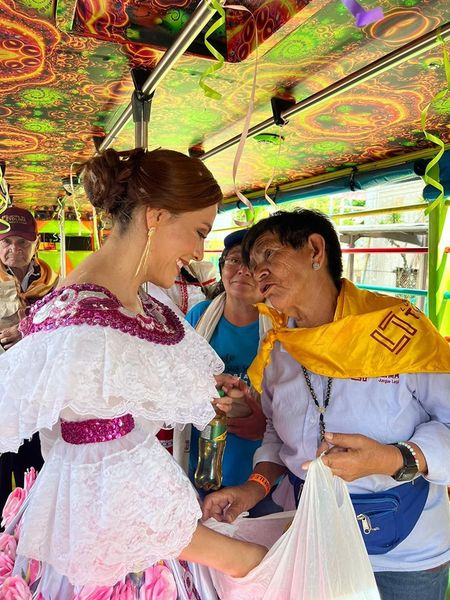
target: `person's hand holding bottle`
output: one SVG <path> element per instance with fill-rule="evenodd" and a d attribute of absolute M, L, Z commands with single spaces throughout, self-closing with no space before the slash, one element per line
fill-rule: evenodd
<path fill-rule="evenodd" d="M 266 418 L 262 410 L 260 396 L 253 387 L 249 387 L 245 393 L 244 400 L 251 413 L 236 417 L 228 417 L 228 431 L 242 438 L 254 441 L 261 440 L 264 434 L 266 426 Z"/>
<path fill-rule="evenodd" d="M 253 441 L 262 439 L 266 425 L 266 418 L 262 410 L 259 395 L 254 389 L 249 387 L 243 380 L 238 377 L 226 374 L 222 374 L 216 377 L 217 388 L 222 390 L 224 393 L 223 397 L 216 399 L 213 403 L 215 407 L 226 414 L 228 421 L 228 431 L 245 439 L 253 440 Z"/>
<path fill-rule="evenodd" d="M 249 388 L 245 382 L 237 376 L 233 376 L 225 373 L 216 376 L 216 387 L 225 393 L 222 397 L 214 399 L 213 403 L 215 408 L 226 414 L 228 418 L 246 417 L 252 414 L 252 410 L 247 403 L 246 399 L 249 394 Z"/>

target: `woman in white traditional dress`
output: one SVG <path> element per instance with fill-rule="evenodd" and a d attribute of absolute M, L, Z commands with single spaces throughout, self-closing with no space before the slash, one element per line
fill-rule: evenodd
<path fill-rule="evenodd" d="M 145 281 L 169 288 L 183 265 L 202 258 L 204 241 L 211 228 L 222 196 L 216 181 L 201 161 L 170 150 L 118 152 L 110 150 L 86 163 L 83 184 L 94 207 L 111 213 L 115 226 L 105 245 L 70 274 L 60 287 L 35 305 L 21 326 L 24 338 L 0 359 L 0 452 L 16 451 L 24 439 L 39 431 L 46 463 L 32 487 L 29 480 L 8 502 L 4 515 L 5 534 L 0 538 L 0 598 L 49 600 L 86 599 L 211 598 L 195 589 L 187 561 L 195 561 L 237 577 L 245 574 L 261 561 L 267 549 L 225 537 L 199 524 L 201 512 L 195 493 L 184 473 L 154 436 L 162 426 L 182 426 L 190 422 L 203 429 L 214 414 L 211 401 L 216 395 L 214 375 L 222 371 L 223 363 L 200 336 L 165 306 L 138 290 Z"/>

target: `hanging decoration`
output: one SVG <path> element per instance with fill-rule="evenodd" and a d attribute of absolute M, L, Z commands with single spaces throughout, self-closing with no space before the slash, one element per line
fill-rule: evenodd
<path fill-rule="evenodd" d="M 80 214 L 80 207 L 77 196 L 77 189 L 79 185 L 80 181 L 78 175 L 74 174 L 74 165 L 77 163 L 71 163 L 70 168 L 69 178 L 70 192 L 70 197 L 72 201 L 73 208 L 76 220 L 78 223 L 78 235 L 81 236 L 82 234 L 82 227 L 83 227 Z"/>
<path fill-rule="evenodd" d="M 421 125 L 426 139 L 438 146 L 439 150 L 433 159 L 428 162 L 423 177 L 425 183 L 435 188 L 438 192 L 438 197 L 426 208 L 425 213 L 428 214 L 438 206 L 444 199 L 444 188 L 439 179 L 439 162 L 445 151 L 445 145 L 443 140 L 439 137 L 427 131 L 426 126 L 427 118 L 430 107 L 441 101 L 446 97 L 450 90 L 450 63 L 448 57 L 447 49 L 443 38 L 439 36 L 438 39 L 442 44 L 443 48 L 443 53 L 444 67 L 446 79 L 446 87 L 437 93 L 421 112 Z"/>
<path fill-rule="evenodd" d="M 250 123 L 250 119 L 254 109 L 254 103 L 255 83 L 254 81 L 247 113 L 245 119 L 244 126 L 233 163 L 232 174 L 234 192 L 237 197 L 250 211 L 250 216 L 246 221 L 236 220 L 235 218 L 235 223 L 239 226 L 249 226 L 253 224 L 255 215 L 253 206 L 249 199 L 239 190 L 236 179 L 238 168 L 243 152 L 247 137 Z"/>
<path fill-rule="evenodd" d="M 266 200 L 273 209 L 278 210 L 278 207 L 274 199 L 271 198 L 268 191 L 274 179 L 276 173 L 278 169 L 280 161 L 281 150 L 284 140 L 284 136 L 278 135 L 278 139 L 276 142 L 272 141 L 272 143 L 278 143 L 278 150 L 276 159 L 274 163 L 272 172 L 271 176 L 267 182 L 264 191 L 264 195 Z"/>
<path fill-rule="evenodd" d="M 250 10 L 243 6 L 239 5 L 227 5 L 226 8 L 230 8 L 236 10 L 242 10 L 248 12 L 253 20 L 255 25 L 254 29 L 256 38 L 254 66 L 253 73 L 253 79 L 248 108 L 245 116 L 243 129 L 233 163 L 232 173 L 234 192 L 237 197 L 249 210 L 249 218 L 246 220 L 240 220 L 234 219 L 235 224 L 239 226 L 247 227 L 253 224 L 255 216 L 254 207 L 250 201 L 239 189 L 236 182 L 236 177 L 239 165 L 247 138 L 251 119 L 254 109 L 258 63 L 258 31 L 255 16 Z"/>
<path fill-rule="evenodd" d="M 225 12 L 220 0 L 211 0 L 210 8 L 216 10 L 219 16 L 217 20 L 209 27 L 204 36 L 204 43 L 217 62 L 213 62 L 202 74 L 199 80 L 199 85 L 203 90 L 205 95 L 210 98 L 217 100 L 221 99 L 222 95 L 205 83 L 205 79 L 221 69 L 224 63 L 224 57 L 209 41 L 209 37 L 216 31 L 225 25 Z"/>
<path fill-rule="evenodd" d="M 4 174 L 5 167 L 3 163 L 0 167 L 0 215 L 4 212 L 11 202 L 10 201 L 8 186 L 5 179 Z M 7 233 L 10 229 L 10 224 L 5 220 L 0 218 L 0 233 Z"/>
<path fill-rule="evenodd" d="M 236 181 L 237 170 L 240 162 L 250 126 L 250 122 L 254 109 L 254 104 L 256 88 L 256 82 L 258 59 L 258 33 L 256 21 L 254 14 L 247 8 L 241 5 L 228 5 L 222 6 L 218 0 L 211 0 L 211 7 L 215 9 L 219 14 L 219 19 L 209 28 L 205 34 L 204 42 L 206 46 L 217 60 L 217 62 L 212 64 L 207 70 L 203 72 L 199 82 L 200 87 L 204 90 L 205 95 L 211 98 L 217 99 L 221 99 L 222 95 L 218 92 L 214 90 L 204 82 L 205 78 L 217 71 L 224 65 L 224 57 L 208 42 L 208 37 L 225 23 L 225 12 L 224 8 L 248 12 L 253 20 L 255 25 L 254 29 L 256 37 L 254 69 L 252 86 L 248 108 L 244 120 L 244 126 L 237 149 L 233 164 L 232 174 L 234 191 L 239 200 L 250 210 L 250 218 L 246 220 L 241 220 L 235 219 L 235 223 L 239 226 L 248 226 L 252 224 L 254 220 L 254 209 L 252 204 L 238 188 Z"/>
<path fill-rule="evenodd" d="M 367 26 L 383 19 L 384 17 L 383 9 L 380 7 L 376 7 L 372 9 L 367 10 L 362 6 L 355 0 L 341 0 L 342 3 L 349 11 L 355 18 L 355 25 L 360 28 Z"/>

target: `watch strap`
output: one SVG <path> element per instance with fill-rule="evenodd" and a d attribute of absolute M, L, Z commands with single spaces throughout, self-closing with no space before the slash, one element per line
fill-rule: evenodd
<path fill-rule="evenodd" d="M 419 471 L 419 464 L 414 451 L 412 447 L 408 444 L 404 442 L 399 442 L 391 444 L 400 450 L 403 458 L 403 466 L 392 476 L 394 480 L 401 481 L 408 481 L 414 478 Z"/>

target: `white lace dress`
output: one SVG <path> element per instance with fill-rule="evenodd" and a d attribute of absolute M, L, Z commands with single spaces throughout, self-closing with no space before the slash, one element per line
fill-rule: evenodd
<path fill-rule="evenodd" d="M 53 572 L 66 577 L 75 590 L 85 585 L 112 586 L 125 578 L 128 573 L 140 572 L 159 561 L 176 558 L 191 539 L 201 514 L 196 495 L 183 471 L 154 436 L 162 426 L 182 426 L 190 422 L 202 429 L 214 415 L 210 400 L 216 395 L 213 375 L 222 371 L 223 364 L 208 344 L 168 308 L 146 295 L 142 297 L 146 316 L 135 315 L 126 310 L 108 290 L 91 284 L 78 284 L 57 290 L 35 305 L 22 326 L 24 339 L 0 358 L 0 452 L 16 451 L 24 439 L 40 431 L 45 463 L 31 491 L 21 520 L 17 556 L 40 561 Z M 86 443 L 86 431 L 82 432 L 81 441 L 66 441 L 61 434 L 61 423 L 94 420 L 114 420 L 125 415 L 132 416 L 135 427 L 122 436 L 111 435 L 111 439 Z M 54 595 L 60 600 L 67 596 Z"/>

